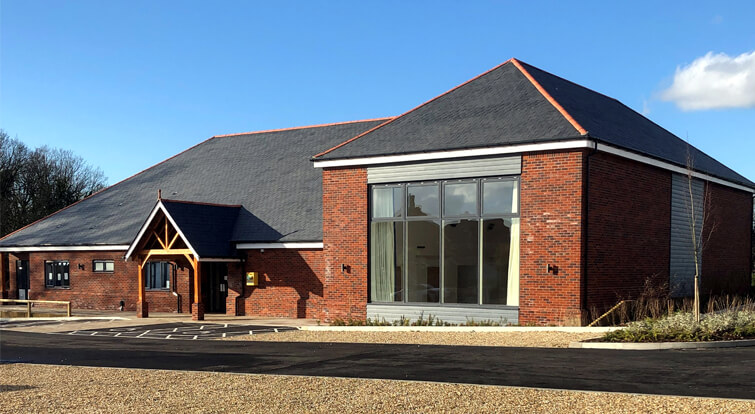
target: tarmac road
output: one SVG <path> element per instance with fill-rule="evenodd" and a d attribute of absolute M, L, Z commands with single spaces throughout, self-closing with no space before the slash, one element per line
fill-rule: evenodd
<path fill-rule="evenodd" d="M 729 398 L 755 399 L 755 347 L 699 350 L 631 351 L 572 349 L 437 346 L 369 344 L 215 341 L 208 340 L 186 341 L 32 333 L 2 330 L 0 334 L 0 361 L 87 366 L 209 371 L 268 374 L 393 379 L 602 391 Z"/>

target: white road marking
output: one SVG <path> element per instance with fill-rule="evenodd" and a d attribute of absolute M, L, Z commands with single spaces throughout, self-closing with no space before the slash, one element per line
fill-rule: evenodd
<path fill-rule="evenodd" d="M 175 328 L 174 328 L 172 332 L 177 332 L 179 328 L 177 327 Z"/>
<path fill-rule="evenodd" d="M 146 330 L 146 331 L 138 335 L 137 338 L 139 338 L 145 335 L 150 332 L 150 330 Z"/>
<path fill-rule="evenodd" d="M 196 334 L 195 337 L 194 335 L 192 339 L 196 340 L 198 336 Z"/>
<path fill-rule="evenodd" d="M 121 335 L 122 333 L 123 332 L 119 332 L 117 333 L 116 333 L 115 337 L 117 337 Z"/>
<path fill-rule="evenodd" d="M 94 331 L 96 332 L 91 333 L 91 335 L 89 336 L 93 336 L 97 335 L 98 332 Z"/>
<path fill-rule="evenodd" d="M 167 335 L 165 339 L 170 339 L 171 337 L 170 333 L 169 335 Z"/>
<path fill-rule="evenodd" d="M 225 338 L 226 337 L 226 333 L 222 333 L 222 337 Z"/>

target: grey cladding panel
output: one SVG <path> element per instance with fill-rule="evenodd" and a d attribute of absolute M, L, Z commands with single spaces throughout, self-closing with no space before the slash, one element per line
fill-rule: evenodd
<path fill-rule="evenodd" d="M 692 180 L 692 191 L 694 204 L 690 202 L 690 189 L 687 176 L 679 174 L 672 174 L 671 222 L 670 247 L 670 290 L 673 297 L 693 296 L 695 266 L 691 216 L 694 211 L 694 224 L 698 240 L 703 221 L 704 182 L 696 179 Z"/>
<path fill-rule="evenodd" d="M 445 322 L 454 323 L 464 323 L 471 320 L 478 321 L 490 321 L 499 322 L 505 324 L 518 324 L 518 307 L 501 307 L 493 308 L 450 306 L 432 306 L 401 304 L 397 305 L 391 304 L 371 304 L 367 304 L 367 317 L 373 319 L 391 321 L 399 320 L 402 317 L 417 321 L 420 317 L 427 319 L 430 315 Z"/>
<path fill-rule="evenodd" d="M 399 165 L 371 167 L 367 168 L 367 179 L 369 184 L 396 182 L 462 178 L 508 175 L 517 175 L 521 173 L 521 156 L 510 156 L 506 157 L 433 162 Z"/>

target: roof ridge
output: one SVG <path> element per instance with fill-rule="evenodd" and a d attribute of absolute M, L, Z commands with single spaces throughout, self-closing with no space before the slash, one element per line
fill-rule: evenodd
<path fill-rule="evenodd" d="M 513 58 L 511 60 L 515 67 L 517 67 L 520 71 L 532 84 L 545 98 L 548 102 L 552 104 L 557 111 L 582 135 L 587 135 L 588 131 L 580 125 L 578 121 L 554 98 L 545 89 L 522 65 L 517 59 Z"/>
<path fill-rule="evenodd" d="M 235 136 L 267 133 L 274 132 L 279 132 L 303 129 L 325 127 L 342 125 L 356 123 L 385 120 L 391 119 L 393 117 L 381 117 L 377 118 L 358 120 L 330 123 L 310 125 L 293 127 L 274 129 L 255 131 L 217 135 L 216 135 L 211 138 L 218 138 Z"/>
<path fill-rule="evenodd" d="M 589 91 L 602 96 L 608 99 L 620 102 L 622 102 L 618 99 L 601 92 L 565 78 L 545 70 L 525 62 L 518 60 L 519 63 L 530 67 L 538 70 L 556 78 L 560 80 L 581 88 L 585 89 Z"/>
<path fill-rule="evenodd" d="M 201 205 L 221 207 L 228 207 L 239 208 L 243 206 L 239 204 L 229 204 L 213 203 L 207 202 L 191 201 L 185 200 L 167 199 L 163 198 L 159 200 L 163 202 L 175 203 L 188 204 Z"/>
<path fill-rule="evenodd" d="M 331 148 L 313 156 L 312 159 L 322 156 L 339 148 L 364 136 L 416 110 L 448 94 L 460 88 L 465 85 L 486 75 L 514 60 L 514 57 L 474 77 L 434 97 L 423 103 L 393 118 L 388 121 L 366 131 L 358 135 Z"/>

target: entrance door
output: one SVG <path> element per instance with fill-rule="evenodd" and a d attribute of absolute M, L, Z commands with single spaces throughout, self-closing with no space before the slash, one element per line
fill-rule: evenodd
<path fill-rule="evenodd" d="M 16 260 L 16 279 L 18 294 L 17 298 L 21 300 L 25 300 L 29 299 L 28 294 L 30 282 L 29 281 L 28 260 Z"/>
<path fill-rule="evenodd" d="M 203 285 L 202 289 L 206 307 L 206 312 L 211 313 L 226 313 L 227 281 L 228 275 L 226 263 L 202 263 L 203 278 Z"/>

